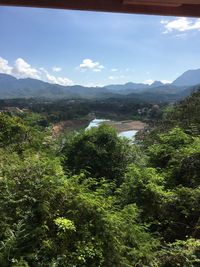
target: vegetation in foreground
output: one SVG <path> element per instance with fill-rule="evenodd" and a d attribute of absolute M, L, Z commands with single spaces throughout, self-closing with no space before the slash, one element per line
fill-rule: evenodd
<path fill-rule="evenodd" d="M 159 126 L 155 129 L 141 142 L 137 145 L 130 144 L 127 140 L 119 138 L 113 129 L 105 125 L 77 134 L 71 134 L 59 139 L 52 138 L 51 129 L 42 123 L 40 115 L 27 113 L 23 116 L 16 116 L 4 113 L 0 113 L 0 266 L 5 267 L 69 266 L 92 267 L 103 266 L 130 267 L 135 266 L 170 267 L 179 266 L 188 267 L 200 266 L 200 136 L 198 111 L 200 108 L 200 91 L 173 108 L 167 109 Z"/>

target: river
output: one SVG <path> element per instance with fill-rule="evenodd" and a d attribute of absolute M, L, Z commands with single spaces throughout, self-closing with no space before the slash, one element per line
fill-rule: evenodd
<path fill-rule="evenodd" d="M 139 130 L 129 130 L 127 131 L 123 131 L 119 132 L 118 136 L 119 135 L 121 137 L 123 137 L 133 140 L 135 136 L 138 131 Z M 96 119 L 92 120 L 86 129 L 86 130 L 89 129 L 96 127 L 97 127 L 103 123 L 110 122 L 111 122 L 110 120 L 100 119 Z"/>

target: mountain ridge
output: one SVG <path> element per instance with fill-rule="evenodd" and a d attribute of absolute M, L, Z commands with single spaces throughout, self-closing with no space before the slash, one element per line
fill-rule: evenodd
<path fill-rule="evenodd" d="M 178 99 L 189 94 L 189 93 L 193 91 L 193 87 L 200 84 L 200 68 L 195 70 L 189 70 L 185 72 L 172 82 L 173 83 L 164 84 L 160 81 L 155 81 L 151 84 L 137 83 L 130 82 L 123 84 L 113 84 L 101 87 L 89 87 L 80 85 L 64 86 L 62 85 L 49 83 L 41 80 L 29 78 L 18 79 L 11 75 L 7 74 L 0 73 L 0 99 L 13 98 L 29 98 L 33 97 L 38 98 L 84 98 L 91 99 L 100 98 L 104 98 L 124 96 L 130 96 L 135 94 L 140 95 L 139 98 L 145 95 L 151 95 L 155 100 L 157 96 L 163 99 L 167 98 L 171 95 L 170 99 Z"/>
<path fill-rule="evenodd" d="M 200 69 L 196 69 L 194 70 L 188 70 L 186 71 L 176 79 L 173 81 L 173 85 L 180 86 L 193 86 L 199 84 L 200 84 Z"/>

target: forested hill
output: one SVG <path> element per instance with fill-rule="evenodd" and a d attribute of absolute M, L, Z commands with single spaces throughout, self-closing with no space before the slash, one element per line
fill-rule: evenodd
<path fill-rule="evenodd" d="M 181 127 L 186 132 L 193 135 L 199 135 L 200 133 L 200 115 L 199 117 L 200 111 L 200 86 L 197 86 L 193 87 L 194 90 L 192 94 L 184 99 L 178 102 L 174 105 L 170 105 L 166 106 L 162 109 L 162 115 L 159 115 L 163 118 L 161 120 L 157 120 L 157 122 L 154 121 L 155 125 L 151 129 L 150 133 L 147 134 L 145 138 L 145 142 L 147 145 L 152 144 L 155 140 L 154 141 L 154 136 L 159 133 L 166 132 L 175 127 Z"/>
<path fill-rule="evenodd" d="M 183 100 L 179 102 L 178 102 L 174 105 L 165 106 L 163 110 L 162 119 L 156 123 L 156 128 L 153 129 L 151 133 L 152 136 L 156 133 L 160 131 L 161 132 L 168 130 L 176 126 L 183 128 L 187 133 L 191 133 L 193 135 L 199 135 L 200 133 L 200 115 L 199 117 L 200 111 L 200 87 L 198 86 L 194 88 L 194 92 Z"/>
<path fill-rule="evenodd" d="M 185 129 L 191 129 L 192 131 L 196 131 L 199 135 L 200 133 L 200 86 L 192 95 L 186 98 L 179 103 L 175 106 L 174 110 L 171 115 L 171 119 L 175 121 L 173 122 L 178 122 L 180 126 L 184 128 Z"/>
<path fill-rule="evenodd" d="M 0 73 L 0 99 L 25 98 L 33 98 L 58 99 L 104 99 L 112 97 L 119 98 L 127 97 L 128 98 L 139 99 L 143 101 L 166 102 L 175 102 L 190 94 L 194 86 L 200 84 L 200 80 L 199 76 L 200 70 L 191 70 L 184 73 L 173 82 L 172 83 L 164 84 L 159 81 L 154 81 L 151 85 L 142 83 L 134 83 L 130 82 L 125 84 L 108 85 L 103 87 L 91 87 L 76 85 L 65 86 L 57 84 L 53 84 L 40 80 L 29 78 L 18 79 L 8 74 Z"/>
<path fill-rule="evenodd" d="M 104 125 L 89 130 L 68 134 L 55 138 L 52 134 L 52 128 L 50 124 L 46 125 L 40 122 L 44 119 L 40 114 L 28 112 L 19 113 L 15 115 L 9 112 L 0 112 L 0 267 L 45 267 L 50 266 L 61 267 L 72 266 L 83 267 L 175 267 L 198 267 L 200 262 L 200 143 L 199 127 L 200 93 L 199 91 L 175 106 L 167 106 L 163 116 L 163 120 L 158 122 L 159 129 L 147 135 L 148 142 L 138 140 L 138 144 L 132 144 L 126 139 L 120 138 L 112 127 Z M 166 125 L 167 121 L 171 127 L 160 127 L 159 125 Z"/>

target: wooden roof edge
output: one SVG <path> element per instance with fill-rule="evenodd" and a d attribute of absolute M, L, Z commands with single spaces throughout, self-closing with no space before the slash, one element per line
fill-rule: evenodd
<path fill-rule="evenodd" d="M 113 12 L 125 13 L 142 14 L 152 15 L 173 16 L 198 17 L 200 17 L 200 4 L 185 4 L 178 6 L 168 6 L 162 5 L 160 6 L 156 4 L 154 5 L 127 3 L 122 0 L 56 0 L 58 1 L 52 0 L 28 0 L 30 1 L 24 0 L 0 0 L 0 6 L 17 6 L 26 7 L 49 8 L 63 9 L 78 10 L 92 11 Z"/>

